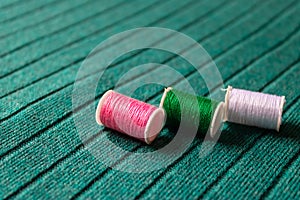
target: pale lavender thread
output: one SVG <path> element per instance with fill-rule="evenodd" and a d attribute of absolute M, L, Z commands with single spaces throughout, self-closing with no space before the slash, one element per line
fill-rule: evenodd
<path fill-rule="evenodd" d="M 275 129 L 279 131 L 279 127 L 281 123 L 282 109 L 284 98 L 279 96 L 250 91 L 239 89 L 230 88 L 229 95 L 227 100 L 227 117 L 229 122 L 231 122 L 253 126 L 265 128 L 270 129 Z"/>

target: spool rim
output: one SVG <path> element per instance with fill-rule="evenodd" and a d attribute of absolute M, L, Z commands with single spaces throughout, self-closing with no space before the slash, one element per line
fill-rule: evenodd
<path fill-rule="evenodd" d="M 286 101 L 285 98 L 285 96 L 282 96 L 281 99 L 278 118 L 277 124 L 277 128 L 275 129 L 279 132 L 280 127 L 282 122 L 282 118 L 283 108 Z"/>
<path fill-rule="evenodd" d="M 227 90 L 225 97 L 224 110 L 224 115 L 223 113 L 224 117 L 223 116 L 224 120 L 224 121 L 228 121 L 228 113 L 229 99 L 231 98 L 229 98 L 232 91 L 233 87 L 229 85 L 226 90 Z"/>
<path fill-rule="evenodd" d="M 157 108 L 150 116 L 145 128 L 144 135 L 145 142 L 148 144 L 151 144 L 156 138 L 158 136 L 164 125 L 165 113 L 163 109 L 161 108 Z M 154 128 L 154 129 L 152 128 L 154 123 L 154 126 L 156 122 L 159 122 L 160 120 L 159 127 L 160 125 L 159 129 L 156 129 L 156 126 Z M 150 138 L 149 136 L 150 134 Z"/>
<path fill-rule="evenodd" d="M 209 133 L 210 131 L 210 136 L 213 138 L 218 134 L 221 132 L 224 122 L 224 113 L 225 115 L 224 106 L 224 102 L 220 102 L 215 110 L 210 126 Z"/>
<path fill-rule="evenodd" d="M 106 98 L 110 93 L 114 92 L 113 90 L 109 90 L 105 92 L 99 101 L 97 107 L 95 115 L 96 122 L 100 125 L 104 126 L 100 119 L 100 113 L 103 103 Z"/>

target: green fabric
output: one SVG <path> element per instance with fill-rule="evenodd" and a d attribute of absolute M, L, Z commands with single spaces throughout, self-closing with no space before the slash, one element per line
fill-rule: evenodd
<path fill-rule="evenodd" d="M 300 104 L 300 70 L 299 55 L 300 43 L 299 22 L 300 6 L 298 1 L 286 0 L 250 1 L 242 0 L 228 1 L 224 0 L 182 1 L 178 0 L 166 1 L 117 0 L 89 1 L 82 0 L 66 1 L 42 0 L 12 1 L 2 0 L 0 4 L 0 86 L 0 199 L 11 197 L 22 199 L 48 198 L 53 199 L 86 198 L 97 199 L 114 198 L 119 199 L 148 198 L 191 199 L 200 198 L 213 199 L 217 198 L 226 199 L 300 199 L 300 193 L 300 126 L 299 110 Z M 72 99 L 73 84 L 82 61 L 95 46 L 112 35 L 132 28 L 146 26 L 164 27 L 180 31 L 200 42 L 214 60 L 222 76 L 225 85 L 286 96 L 287 101 L 284 110 L 282 127 L 279 133 L 273 131 L 227 123 L 217 144 L 209 155 L 203 159 L 198 156 L 200 149 L 210 145 L 210 141 L 203 143 L 201 138 L 196 139 L 188 150 L 181 157 L 166 168 L 152 172 L 138 174 L 121 172 L 107 167 L 85 149 L 74 124 L 73 118 L 82 114 L 86 108 L 84 101 L 76 113 L 72 112 Z M 104 78 L 100 80 L 96 93 L 97 97 L 87 102 L 95 105 L 106 90 L 113 88 L 121 76 L 133 67 L 145 63 L 164 63 L 175 69 L 186 77 L 199 95 L 209 95 L 204 81 L 191 65 L 181 58 L 166 52 L 154 50 L 132 52 L 121 57 L 105 72 Z M 84 144 L 94 149 L 105 136 L 124 149 L 136 152 L 148 152 L 159 148 L 172 139 L 174 133 L 165 128 L 150 147 L 138 141 L 107 129 L 96 129 L 83 125 L 86 133 L 93 133 L 93 137 L 86 140 Z M 126 89 L 139 79 L 155 75 L 170 80 L 174 88 L 182 86 L 183 82 L 171 77 L 159 67 L 150 72 L 142 70 L 120 87 Z M 155 104 L 159 103 L 164 86 L 150 85 L 136 90 L 134 97 Z M 89 86 L 98 75 L 95 69 L 89 69 L 81 79 L 82 86 Z M 121 167 L 128 165 L 128 158 L 122 158 L 117 165 Z"/>

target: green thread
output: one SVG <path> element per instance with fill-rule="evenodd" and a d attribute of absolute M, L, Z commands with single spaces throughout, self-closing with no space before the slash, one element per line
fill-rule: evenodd
<path fill-rule="evenodd" d="M 170 89 L 166 94 L 165 99 L 163 103 L 163 108 L 165 109 L 167 117 L 166 124 L 173 128 L 177 128 L 181 122 L 185 124 L 183 125 L 198 127 L 198 133 L 207 133 L 208 129 L 209 129 L 212 118 L 215 111 L 220 102 L 215 101 L 204 97 L 191 95 L 174 89 Z"/>

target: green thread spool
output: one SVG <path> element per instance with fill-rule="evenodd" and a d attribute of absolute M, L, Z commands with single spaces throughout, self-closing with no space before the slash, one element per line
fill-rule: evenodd
<path fill-rule="evenodd" d="M 223 124 L 224 112 L 224 103 L 215 101 L 201 96 L 196 96 L 179 91 L 170 87 L 166 88 L 160 103 L 160 107 L 164 108 L 166 115 L 166 124 L 174 128 L 178 128 L 179 124 L 183 123 L 186 126 L 193 126 L 197 128 L 199 133 L 205 134 L 209 132 L 210 136 L 213 137 L 220 132 Z"/>

